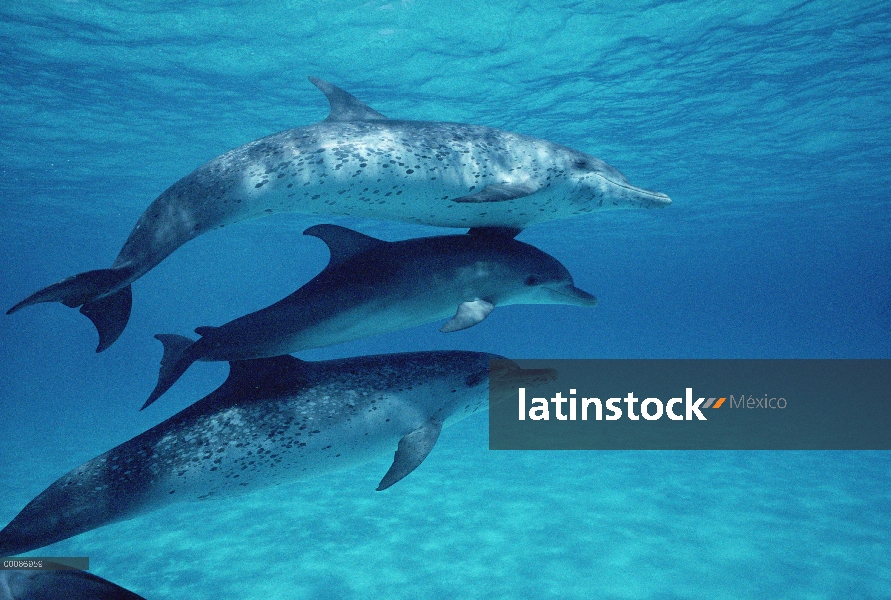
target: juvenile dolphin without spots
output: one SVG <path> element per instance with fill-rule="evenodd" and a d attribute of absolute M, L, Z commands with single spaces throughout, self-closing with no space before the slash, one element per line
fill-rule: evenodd
<path fill-rule="evenodd" d="M 100 577 L 84 571 L 74 570 L 0 570 L 0 600 L 146 600 L 143 597 Z"/>
<path fill-rule="evenodd" d="M 156 336 L 165 346 L 157 385 L 142 408 L 147 407 L 169 388 L 196 360 L 209 361 L 245 360 L 282 355 L 416 326 L 452 316 L 440 331 L 450 332 L 468 328 L 482 321 L 497 305 L 536 304 L 596 305 L 596 297 L 575 287 L 570 273 L 556 259 L 534 247 L 512 238 L 520 231 L 503 228 L 473 229 L 468 234 L 410 239 L 389 243 L 337 225 L 316 225 L 303 232 L 321 239 L 330 247 L 330 262 L 320 274 L 280 302 L 217 327 L 199 327 L 194 331 L 203 337 L 194 343 L 185 337 L 161 334 Z"/>
<path fill-rule="evenodd" d="M 274 134 L 227 152 L 195 170 L 162 193 L 141 216 L 111 268 L 80 273 L 41 290 L 12 307 L 7 314 L 39 302 L 58 302 L 77 308 L 93 322 L 99 334 L 98 353 L 116 341 L 128 322 L 132 300 L 130 284 L 192 238 L 225 225 L 277 212 L 293 212 L 314 215 L 342 215 L 448 227 L 524 227 L 541 222 L 617 207 L 664 207 L 671 203 L 666 195 L 634 187 L 618 170 L 590 155 L 540 139 L 481 126 L 443 122 L 390 120 L 338 87 L 317 78 L 309 78 L 329 98 L 330 114 L 323 122 Z"/>
<path fill-rule="evenodd" d="M 396 451 L 394 461 L 376 489 L 384 490 L 414 471 L 429 453 L 442 429 L 488 406 L 489 359 L 499 356 L 476 352 L 436 351 L 371 356 L 308 363 L 290 356 L 231 363 L 229 377 L 220 388 L 162 423 L 67 473 L 30 502 L 0 533 L 0 556 L 20 554 L 108 524 L 128 519 L 175 502 L 222 497 L 310 477 L 357 465 Z M 516 369 L 510 363 L 491 376 L 506 382 L 555 379 L 555 372 Z"/>

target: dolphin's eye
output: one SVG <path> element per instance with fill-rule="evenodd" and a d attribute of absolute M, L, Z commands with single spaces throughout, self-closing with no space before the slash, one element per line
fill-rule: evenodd
<path fill-rule="evenodd" d="M 540 283 L 540 279 L 534 275 L 530 275 L 530 276 L 526 278 L 525 283 L 526 286 L 535 286 L 539 284 Z"/>
<path fill-rule="evenodd" d="M 587 160 L 583 159 L 576 159 L 574 163 L 574 167 L 579 170 L 588 170 L 591 168 Z"/>

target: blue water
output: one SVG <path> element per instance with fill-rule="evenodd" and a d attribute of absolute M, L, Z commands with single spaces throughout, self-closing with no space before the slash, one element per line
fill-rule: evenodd
<path fill-rule="evenodd" d="M 0 306 L 7 308 L 39 288 L 76 272 L 109 266 L 140 213 L 161 191 L 202 163 L 251 139 L 325 118 L 327 103 L 305 76 L 327 78 L 390 117 L 479 123 L 541 137 L 594 154 L 622 170 L 634 184 L 671 195 L 674 204 L 666 210 L 613 212 L 533 226 L 519 237 L 556 256 L 601 303 L 594 309 L 553 306 L 497 308 L 480 326 L 447 335 L 430 326 L 302 354 L 309 359 L 423 349 L 469 349 L 526 357 L 891 358 L 891 2 L 634 2 L 411 2 L 193 1 L 161 2 L 28 0 L 0 4 Z M 487 450 L 487 417 L 483 413 L 445 431 L 423 466 L 387 492 L 373 491 L 389 461 L 232 500 L 180 505 L 74 537 L 36 553 L 91 557 L 92 571 L 151 599 L 272 598 L 891 598 L 891 454 L 879 452 L 495 452 Z M 107 352 L 95 355 L 96 331 L 78 312 L 46 303 L 0 319 L 0 524 L 4 524 L 59 475 L 166 418 L 214 389 L 226 376 L 223 364 L 200 364 L 148 411 L 136 412 L 155 382 L 161 348 L 151 335 L 225 322 L 286 296 L 325 266 L 327 249 L 299 232 L 319 219 L 283 215 L 226 228 L 193 240 L 134 285 L 134 314 L 122 338 Z M 382 222 L 337 219 L 390 241 L 429 234 L 436 229 Z"/>

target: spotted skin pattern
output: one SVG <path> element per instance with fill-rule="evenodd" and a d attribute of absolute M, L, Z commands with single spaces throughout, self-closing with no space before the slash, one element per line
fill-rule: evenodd
<path fill-rule="evenodd" d="M 113 267 L 146 272 L 183 243 L 207 231 L 247 219 L 280 212 L 361 217 L 449 227 L 523 227 L 542 222 L 585 214 L 606 208 L 663 206 L 670 203 L 666 196 L 632 187 L 622 174 L 599 159 L 547 141 L 481 126 L 463 124 L 415 121 L 378 120 L 351 122 L 324 122 L 275 134 L 223 154 L 173 185 L 147 208 Z M 530 194 L 498 200 L 465 200 L 494 185 Z"/>
<path fill-rule="evenodd" d="M 0 534 L 0 556 L 14 556 L 107 524 L 128 519 L 175 502 L 202 500 L 234 495 L 347 468 L 393 453 L 402 438 L 433 423 L 437 431 L 487 407 L 490 358 L 498 356 L 476 352 L 442 351 L 370 356 L 308 363 L 290 356 L 232 363 L 230 376 L 222 386 L 208 396 L 151 429 L 70 471 L 30 502 Z M 423 461 L 425 454 L 399 479 Z"/>
<path fill-rule="evenodd" d="M 343 90 L 318 78 L 309 78 L 329 99 L 331 110 L 325 121 L 271 135 L 230 151 L 206 163 L 168 188 L 142 214 L 111 268 L 84 272 L 42 289 L 10 308 L 8 314 L 39 302 L 58 302 L 77 308 L 95 324 L 100 337 L 97 352 L 106 349 L 119 337 L 128 322 L 132 300 L 131 284 L 188 241 L 208 231 L 248 219 L 285 211 L 320 216 L 351 216 L 436 226 L 469 228 L 504 227 L 521 229 L 537 223 L 619 207 L 665 207 L 672 201 L 665 195 L 632 186 L 620 172 L 596 157 L 547 141 L 487 127 L 457 123 L 396 120 L 385 117 Z"/>

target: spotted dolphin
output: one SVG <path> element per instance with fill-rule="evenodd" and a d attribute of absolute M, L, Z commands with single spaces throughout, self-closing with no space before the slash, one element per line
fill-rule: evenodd
<path fill-rule="evenodd" d="M 385 490 L 416 469 L 432 449 L 442 429 L 488 406 L 489 359 L 501 357 L 474 351 L 432 351 L 307 362 L 288 356 L 231 363 L 229 377 L 219 389 L 151 429 L 70 471 L 37 496 L 0 532 L 0 556 L 17 555 L 114 522 L 130 519 L 174 502 L 210 499 L 254 490 L 289 481 L 296 481 L 361 464 L 395 451 L 393 462 L 376 489 Z M 554 379 L 556 373 L 518 369 L 508 362 L 491 376 L 502 381 Z"/>
<path fill-rule="evenodd" d="M 322 272 L 291 295 L 270 306 L 217 327 L 200 327 L 195 330 L 202 337 L 194 343 L 183 336 L 157 335 L 165 346 L 158 381 L 143 409 L 165 392 L 196 361 L 235 361 L 283 355 L 421 325 L 452 316 L 440 331 L 450 332 L 468 328 L 482 321 L 497 305 L 524 304 L 561 304 L 593 307 L 597 298 L 575 287 L 569 271 L 553 257 L 532 246 L 513 239 L 518 230 L 499 228 L 472 229 L 469 234 L 418 238 L 389 243 L 336 225 L 315 225 L 303 233 L 320 238 L 330 247 L 330 262 Z"/>
<path fill-rule="evenodd" d="M 143 597 L 100 577 L 84 571 L 76 570 L 0 570 L 0 600 L 146 600 Z"/>
<path fill-rule="evenodd" d="M 314 215 L 343 215 L 447 227 L 504 227 L 523 228 L 533 224 L 616 207 L 663 207 L 671 203 L 668 196 L 632 186 L 620 172 L 596 157 L 551 142 L 487 127 L 457 123 L 389 119 L 339 88 L 318 78 L 309 78 L 328 98 L 331 112 L 324 121 L 265 137 L 230 151 L 206 163 L 168 188 L 144 211 L 111 268 L 84 272 L 37 291 L 11 308 L 8 314 L 38 302 L 58 302 L 77 308 L 93 322 L 99 334 L 98 353 L 111 345 L 127 326 L 132 302 L 131 284 L 183 244 L 208 231 L 239 221 L 279 212 L 293 212 Z"/>

